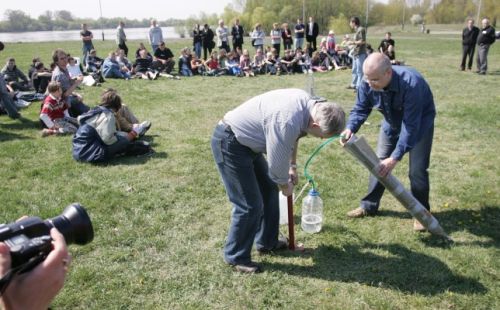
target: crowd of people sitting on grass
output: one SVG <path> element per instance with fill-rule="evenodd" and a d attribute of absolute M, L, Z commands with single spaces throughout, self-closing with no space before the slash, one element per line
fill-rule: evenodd
<path fill-rule="evenodd" d="M 302 49 L 302 43 L 296 40 L 294 48 L 287 23 L 280 28 L 275 23 L 271 32 L 271 46 L 264 46 L 265 35 L 260 24 L 257 24 L 251 34 L 253 49 L 242 49 L 242 37 L 239 44 L 235 44 L 234 38 L 238 36 L 233 30 L 233 49 L 229 48 L 227 33 L 220 29 L 226 29 L 221 21 L 217 30 L 217 50 L 215 49 L 214 34 L 206 24 L 202 29 L 196 24 L 193 33 L 193 49 L 186 47 L 181 49 L 177 59 L 172 51 L 161 38 L 149 38 L 153 51 L 149 52 L 144 44 L 140 43 L 135 53 L 135 59 L 128 59 L 128 49 L 123 41 L 117 50 L 110 51 L 105 58 L 99 57 L 96 50 L 91 43 L 92 33 L 85 27 L 82 33 L 85 49 L 83 59 L 70 55 L 60 48 L 53 52 L 51 65 L 47 67 L 38 56 L 34 58 L 26 75 L 17 68 L 15 59 L 10 57 L 1 72 L 4 78 L 1 88 L 0 111 L 14 118 L 20 117 L 19 109 L 29 106 L 30 101 L 43 100 L 40 112 L 40 120 L 43 127 L 42 136 L 73 134 L 79 139 L 79 154 L 74 153 L 75 159 L 86 161 L 99 161 L 126 150 L 133 153 L 149 150 L 146 146 L 127 142 L 119 137 L 126 137 L 129 142 L 142 135 L 152 126 L 150 122 L 139 122 L 126 105 L 121 103 L 121 99 L 115 90 L 107 89 L 102 96 L 114 102 L 110 104 L 105 98 L 97 108 L 91 109 L 76 91 L 81 85 L 92 86 L 100 86 L 107 79 L 136 79 L 155 80 L 160 77 L 175 78 L 196 76 L 218 76 L 251 77 L 259 75 L 309 74 L 351 68 L 353 43 L 349 35 L 344 35 L 342 42 L 337 42 L 333 31 L 329 31 L 328 35 L 322 38 L 319 45 L 308 41 Z M 395 60 L 394 43 L 388 32 L 378 49 L 390 57 L 394 64 L 400 64 Z M 120 142 L 119 151 L 106 147 Z M 88 124 L 84 133 L 80 132 L 83 124 Z M 84 139 L 94 139 L 85 147 Z M 103 126 L 117 127 L 114 129 L 102 130 Z M 112 111 L 115 119 L 110 119 L 108 111 Z M 100 144 L 100 148 L 95 149 L 95 143 Z M 156 25 L 152 24 L 152 29 L 160 28 Z M 157 37 L 158 33 L 153 31 L 152 35 Z M 280 49 L 282 39 L 284 48 Z"/>

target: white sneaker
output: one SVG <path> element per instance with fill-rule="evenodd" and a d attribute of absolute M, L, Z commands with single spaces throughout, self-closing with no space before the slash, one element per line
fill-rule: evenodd
<path fill-rule="evenodd" d="M 152 125 L 150 121 L 145 121 L 137 125 L 134 129 L 134 131 L 139 135 L 137 136 L 141 137 L 150 129 L 151 125 Z"/>

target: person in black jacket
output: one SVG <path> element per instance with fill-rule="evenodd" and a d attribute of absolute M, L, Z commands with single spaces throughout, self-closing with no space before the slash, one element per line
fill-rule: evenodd
<path fill-rule="evenodd" d="M 310 44 L 314 52 L 317 50 L 317 45 L 316 41 L 319 34 L 319 28 L 318 24 L 314 21 L 313 17 L 309 17 L 309 23 L 306 24 L 305 33 L 306 37 L 306 41 Z"/>
<path fill-rule="evenodd" d="M 233 50 L 236 50 L 238 46 L 241 50 L 242 48 L 244 31 L 243 27 L 240 24 L 240 20 L 236 19 L 234 24 L 232 28 L 231 29 L 232 40 Z"/>
<path fill-rule="evenodd" d="M 201 58 L 202 40 L 202 31 L 199 24 L 195 24 L 193 31 L 193 49 L 198 58 Z"/>
<path fill-rule="evenodd" d="M 208 49 L 208 54 L 211 54 L 212 50 L 215 46 L 215 42 L 213 41 L 214 35 L 214 33 L 207 23 L 206 25 L 205 23 L 203 30 L 202 31 L 202 40 L 203 52 L 204 56 L 203 59 L 206 60 L 207 58 L 207 51 Z"/>
<path fill-rule="evenodd" d="M 469 58 L 467 69 L 471 71 L 476 42 L 479 33 L 479 29 L 474 24 L 474 20 L 470 18 L 467 21 L 467 26 L 463 29 L 462 36 L 462 45 L 463 49 L 462 60 L 460 68 L 461 71 L 464 71 L 466 67 L 466 62 L 468 56 Z"/>
<path fill-rule="evenodd" d="M 488 18 L 484 18 L 482 21 L 482 28 L 479 34 L 477 41 L 478 46 L 477 67 L 478 71 L 476 72 L 479 74 L 485 75 L 487 70 L 487 57 L 490 46 L 494 43 L 496 38 L 495 35 L 495 29 L 491 26 Z"/>

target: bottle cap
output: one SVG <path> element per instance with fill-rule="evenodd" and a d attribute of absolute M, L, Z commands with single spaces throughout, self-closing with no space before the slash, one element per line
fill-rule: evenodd
<path fill-rule="evenodd" d="M 308 195 L 313 196 L 319 196 L 319 192 L 314 189 L 311 189 L 308 194 Z"/>

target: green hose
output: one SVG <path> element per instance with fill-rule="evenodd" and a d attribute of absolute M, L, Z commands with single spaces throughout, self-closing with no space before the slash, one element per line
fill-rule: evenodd
<path fill-rule="evenodd" d="M 334 136 L 328 139 L 319 145 L 313 152 L 307 161 L 304 167 L 304 174 L 309 183 L 311 183 L 313 189 L 316 190 L 316 184 L 313 179 L 311 175 L 309 175 L 308 171 L 308 167 L 310 163 L 312 160 L 322 148 L 331 142 L 340 137 L 340 135 L 334 135 Z"/>

